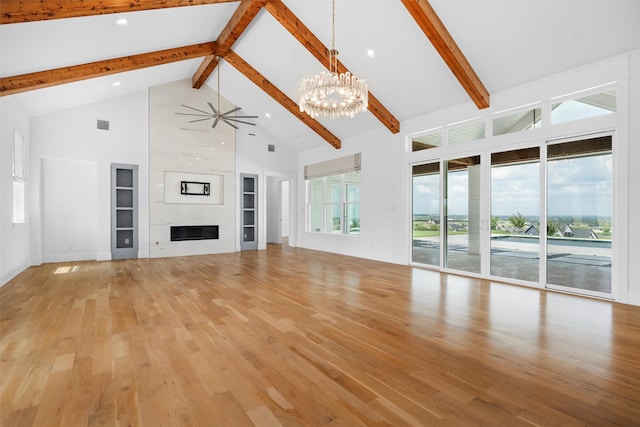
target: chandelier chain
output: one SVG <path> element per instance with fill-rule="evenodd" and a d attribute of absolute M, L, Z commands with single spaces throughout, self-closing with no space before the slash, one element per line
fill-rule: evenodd
<path fill-rule="evenodd" d="M 335 0 L 332 0 L 332 50 L 335 49 Z"/>
<path fill-rule="evenodd" d="M 334 74 L 338 74 L 338 52 L 335 48 L 335 0 L 332 0 L 332 44 L 329 56 L 329 69 L 330 73 Z"/>

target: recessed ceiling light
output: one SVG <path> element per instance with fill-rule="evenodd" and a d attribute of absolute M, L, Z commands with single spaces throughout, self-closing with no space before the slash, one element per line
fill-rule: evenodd
<path fill-rule="evenodd" d="M 116 21 L 116 25 L 120 26 L 124 26 L 128 24 L 128 20 L 125 18 L 121 18 Z"/>
<path fill-rule="evenodd" d="M 367 56 L 370 58 L 375 58 L 375 51 L 371 49 L 370 49 L 368 50 L 367 51 Z"/>
<path fill-rule="evenodd" d="M 112 85 L 113 87 L 117 87 L 120 86 L 121 83 L 117 81 L 118 82 L 114 82 Z"/>
<path fill-rule="evenodd" d="M 265 112 L 265 116 L 268 118 L 271 118 L 271 114 L 267 112 L 266 114 Z"/>

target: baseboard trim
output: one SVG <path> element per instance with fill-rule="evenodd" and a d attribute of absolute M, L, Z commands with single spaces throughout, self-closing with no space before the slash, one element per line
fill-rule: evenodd
<path fill-rule="evenodd" d="M 16 277 L 24 271 L 30 267 L 30 265 L 28 264 L 22 264 L 17 268 L 7 273 L 0 278 L 0 287 L 4 286 L 7 283 Z"/>

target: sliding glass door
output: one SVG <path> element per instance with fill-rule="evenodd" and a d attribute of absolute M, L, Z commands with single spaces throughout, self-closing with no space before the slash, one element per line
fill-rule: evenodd
<path fill-rule="evenodd" d="M 611 282 L 613 217 L 612 212 L 613 199 L 612 154 L 612 137 L 608 135 L 600 137 L 549 145 L 547 156 L 547 261 L 546 266 L 548 287 L 573 290 L 578 289 L 591 294 L 607 296 L 612 292 Z"/>
<path fill-rule="evenodd" d="M 441 162 L 436 162 L 412 166 L 412 262 L 432 266 L 480 274 L 481 270 L 480 229 L 480 156 L 471 156 L 463 158 L 453 159 L 442 162 L 444 170 L 441 174 Z M 444 240 L 444 251 L 440 250 Z"/>
<path fill-rule="evenodd" d="M 540 232 L 540 152 L 539 147 L 491 153 L 491 208 L 490 275 L 531 282 L 539 282 Z"/>
<path fill-rule="evenodd" d="M 412 201 L 412 261 L 418 263 L 433 266 L 440 266 L 440 250 L 441 245 L 440 226 L 441 222 L 440 213 L 440 162 L 412 166 Z"/>
<path fill-rule="evenodd" d="M 480 188 L 481 176 L 479 155 L 478 155 L 444 161 L 446 169 L 444 217 L 445 221 L 446 243 L 446 249 L 444 267 L 477 274 L 481 273 L 480 227 L 481 221 L 480 200 Z"/>
<path fill-rule="evenodd" d="M 487 278 L 497 278 L 586 294 L 608 297 L 612 292 L 611 278 L 613 214 L 612 136 L 607 135 L 558 143 L 552 142 L 510 150 L 489 150 L 472 153 L 468 156 L 412 166 L 413 195 L 412 262 L 447 270 L 459 271 Z"/>

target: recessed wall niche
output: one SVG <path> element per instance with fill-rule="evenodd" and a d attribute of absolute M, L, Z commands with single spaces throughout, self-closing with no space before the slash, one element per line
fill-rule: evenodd
<path fill-rule="evenodd" d="M 213 120 L 191 122 L 195 118 L 175 113 L 183 111 L 183 105 L 206 108 L 208 102 L 218 103 L 217 93 L 206 85 L 200 89 L 192 89 L 190 80 L 183 80 L 149 88 L 150 124 L 149 134 L 150 144 L 149 184 L 150 204 L 150 257 L 157 257 L 221 253 L 235 251 L 236 234 L 235 225 L 236 187 L 235 130 L 222 122 L 212 129 Z M 171 227 L 218 226 L 218 239 L 171 241 Z M 225 111 L 232 109 L 233 105 L 220 96 L 220 107 Z M 182 180 L 188 184 L 183 188 Z M 167 189 L 167 184 L 175 188 Z"/>

